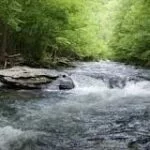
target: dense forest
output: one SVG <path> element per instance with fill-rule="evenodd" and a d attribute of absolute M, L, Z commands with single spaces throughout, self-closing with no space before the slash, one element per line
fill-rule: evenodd
<path fill-rule="evenodd" d="M 61 60 L 63 61 L 74 60 L 82 60 L 86 61 L 90 60 L 109 59 L 148 66 L 150 65 L 150 1 L 148 0 L 92 0 L 77 0 L 73 1 L 69 0 L 1 0 L 0 3 L 0 64 L 5 67 L 8 65 L 15 65 L 19 55 L 19 62 L 21 62 L 23 57 L 23 64 L 48 67 L 56 63 Z M 7 64 L 5 64 L 7 60 Z"/>

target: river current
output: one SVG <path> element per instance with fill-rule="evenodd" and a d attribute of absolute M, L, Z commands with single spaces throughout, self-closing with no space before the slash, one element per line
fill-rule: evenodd
<path fill-rule="evenodd" d="M 74 68 L 62 69 L 62 71 L 70 75 L 76 85 L 75 89 L 67 91 L 59 91 L 52 88 L 51 87 L 46 89 L 29 91 L 25 90 L 0 90 L 0 150 L 150 150 L 150 70 L 146 69 L 136 69 L 135 67 L 113 62 L 105 61 L 100 62 L 80 63 L 75 63 L 76 67 Z"/>

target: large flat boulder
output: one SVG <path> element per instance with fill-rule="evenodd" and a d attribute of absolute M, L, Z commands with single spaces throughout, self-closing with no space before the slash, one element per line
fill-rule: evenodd
<path fill-rule="evenodd" d="M 27 67 L 14 67 L 10 69 L 6 69 L 0 70 L 0 82 L 2 82 L 4 86 L 11 88 L 26 89 L 37 89 L 42 88 L 47 84 L 49 84 L 56 80 L 60 78 L 63 78 L 63 74 L 55 70 L 45 69 L 38 69 Z M 72 88 L 74 88 L 70 86 L 70 90 Z M 66 75 L 65 76 L 66 78 Z M 67 85 L 67 82 L 66 83 Z"/>
<path fill-rule="evenodd" d="M 8 69 L 4 69 L 0 70 L 0 76 L 8 76 L 14 78 L 29 78 L 34 77 L 32 78 L 39 76 L 46 76 L 54 78 L 57 78 L 60 74 L 61 73 L 55 70 L 47 69 L 39 69 L 27 67 L 23 67 L 17 66 L 19 67 L 15 67 Z"/>

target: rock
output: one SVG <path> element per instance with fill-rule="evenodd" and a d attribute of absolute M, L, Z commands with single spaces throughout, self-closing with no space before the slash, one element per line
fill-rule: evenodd
<path fill-rule="evenodd" d="M 100 141 L 104 141 L 105 139 L 105 137 L 101 136 L 103 137 L 95 137 L 89 138 L 86 140 L 92 142 L 95 141 L 93 142 Z"/>
<path fill-rule="evenodd" d="M 133 140 L 129 141 L 128 146 L 128 148 L 136 148 L 134 149 L 138 148 L 138 144 L 136 139 L 131 139 Z"/>
<path fill-rule="evenodd" d="M 124 88 L 126 85 L 126 79 L 125 79 L 118 77 L 113 77 L 115 78 L 110 78 L 108 81 L 109 88 Z"/>
<path fill-rule="evenodd" d="M 0 82 L 0 89 L 3 85 L 4 84 Z"/>
<path fill-rule="evenodd" d="M 145 150 L 150 150 L 150 141 L 147 145 L 146 143 Z"/>
<path fill-rule="evenodd" d="M 75 86 L 74 82 L 72 81 L 71 77 L 69 77 L 65 75 L 63 75 L 59 80 L 59 89 L 62 90 L 69 90 L 74 88 Z"/>
<path fill-rule="evenodd" d="M 39 76 L 43 76 L 52 78 L 56 78 L 60 76 L 60 73 L 55 70 L 45 69 L 38 69 L 27 67 L 14 67 L 10 69 L 6 69 L 0 70 L 0 77 L 5 77 L 3 76 L 7 77 L 18 78 L 33 78 Z"/>
<path fill-rule="evenodd" d="M 14 67 L 10 69 L 6 69 L 0 70 L 0 80 L 4 85 L 5 86 L 9 88 L 26 89 L 39 89 L 46 85 L 51 83 L 56 80 L 60 78 L 60 89 L 70 89 L 74 87 L 74 85 L 72 79 L 66 75 L 64 75 L 65 77 L 66 78 L 62 79 L 63 78 L 60 72 L 55 71 L 57 70 L 43 69 L 37 69 L 26 67 Z"/>
<path fill-rule="evenodd" d="M 53 79 L 47 78 L 48 77 L 36 76 L 38 77 L 30 78 L 21 78 L 23 79 L 19 78 L 5 77 L 4 76 L 1 80 L 4 84 L 5 87 L 11 88 L 26 89 L 38 89 L 42 88 L 44 84 L 48 84 L 48 83 L 52 82 Z"/>

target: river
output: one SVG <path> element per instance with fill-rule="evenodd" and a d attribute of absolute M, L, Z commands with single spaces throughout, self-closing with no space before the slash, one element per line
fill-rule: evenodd
<path fill-rule="evenodd" d="M 40 90 L 34 90 L 30 91 L 24 90 L 0 90 L 0 150 L 129 150 L 150 150 L 150 74 L 150 70 L 146 69 L 136 69 L 135 67 L 113 62 L 105 61 L 99 62 L 77 63 L 75 68 L 62 69 L 63 71 L 69 74 L 75 83 L 76 87 L 75 89 L 68 91 L 59 91 L 51 88 Z"/>

